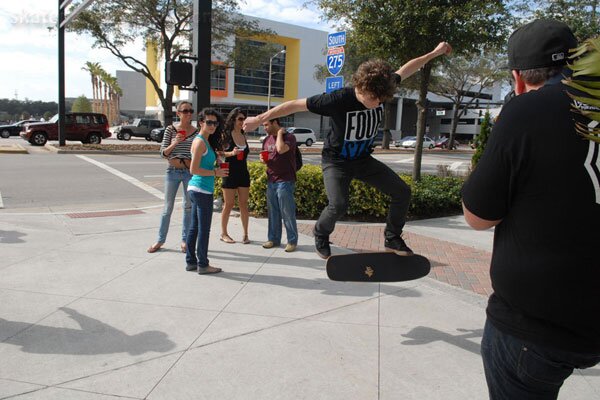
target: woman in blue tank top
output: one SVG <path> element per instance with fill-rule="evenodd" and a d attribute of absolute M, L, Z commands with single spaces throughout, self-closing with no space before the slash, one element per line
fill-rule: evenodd
<path fill-rule="evenodd" d="M 200 274 L 208 274 L 221 272 L 221 268 L 217 268 L 209 265 L 208 255 L 208 246 L 213 210 L 214 180 L 216 176 L 223 177 L 228 176 L 229 169 L 215 168 L 216 155 L 214 149 L 219 147 L 220 131 L 222 127 L 222 117 L 217 111 L 211 108 L 204 108 L 199 116 L 200 132 L 193 141 L 191 150 L 192 156 L 190 171 L 193 176 L 188 184 L 188 190 L 192 205 L 190 228 L 186 238 L 187 249 L 186 254 L 187 271 L 196 271 Z"/>

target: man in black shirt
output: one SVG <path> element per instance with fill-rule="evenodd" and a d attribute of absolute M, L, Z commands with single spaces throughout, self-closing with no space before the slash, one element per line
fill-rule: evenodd
<path fill-rule="evenodd" d="M 565 67 L 569 49 L 576 47 L 577 42 L 569 27 L 555 20 L 537 20 L 516 30 L 508 41 L 509 66 L 512 72 L 515 96 L 506 103 L 495 125 L 482 157 L 463 188 L 463 208 L 467 223 L 475 229 L 496 228 L 490 274 L 494 291 L 489 300 L 481 351 L 491 400 L 556 399 L 561 385 L 574 369 L 591 367 L 600 361 L 600 266 L 596 234 L 600 225 L 599 144 L 584 139 L 575 131 L 575 121 L 585 118 L 571 110 L 578 105 L 567 94 L 568 88 L 560 82 L 570 71 Z"/>
<path fill-rule="evenodd" d="M 391 202 L 386 222 L 385 235 L 385 248 L 400 255 L 413 255 L 401 236 L 410 200 L 410 189 L 394 171 L 371 156 L 372 145 L 383 117 L 383 102 L 392 98 L 401 80 L 407 79 L 433 58 L 452 52 L 451 46 L 443 41 L 431 52 L 408 62 L 395 72 L 388 63 L 380 60 L 370 60 L 360 65 L 352 80 L 353 87 L 340 89 L 334 92 L 286 102 L 256 117 L 245 119 L 244 131 L 254 130 L 264 121 L 298 112 L 309 111 L 322 115 L 331 117 L 333 129 L 326 137 L 322 153 L 323 178 L 329 204 L 322 212 L 314 228 L 316 251 L 322 258 L 327 259 L 331 254 L 329 243 L 329 236 L 334 229 L 336 221 L 346 213 L 348 205 L 349 190 L 352 179 L 358 179 L 375 187 L 391 197 Z"/>

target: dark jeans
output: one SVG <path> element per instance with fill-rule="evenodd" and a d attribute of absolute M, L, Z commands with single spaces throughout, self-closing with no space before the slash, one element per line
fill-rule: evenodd
<path fill-rule="evenodd" d="M 491 400 L 552 400 L 557 399 L 559 390 L 565 379 L 569 377 L 575 368 L 582 369 L 592 367 L 600 362 L 600 354 L 583 354 L 557 350 L 529 343 L 500 331 L 488 320 L 485 326 L 481 347 L 481 351 L 487 383 Z"/>
<path fill-rule="evenodd" d="M 210 264 L 207 256 L 209 239 L 213 210 L 213 195 L 199 192 L 190 191 L 189 193 L 192 205 L 191 214 L 191 219 L 190 228 L 186 238 L 186 261 L 188 265 L 196 265 L 201 268 L 207 267 Z"/>
<path fill-rule="evenodd" d="M 410 188 L 392 169 L 370 156 L 364 159 L 353 161 L 348 161 L 341 164 L 322 161 L 324 184 L 329 203 L 323 211 L 315 225 L 315 234 L 321 236 L 329 236 L 333 231 L 336 223 L 347 211 L 349 200 L 349 190 L 352 179 L 358 179 L 376 188 L 391 197 L 391 201 L 386 221 L 385 238 L 390 239 L 401 236 L 409 206 L 411 192 Z M 363 202 L 367 203 L 371 200 L 364 197 Z"/>

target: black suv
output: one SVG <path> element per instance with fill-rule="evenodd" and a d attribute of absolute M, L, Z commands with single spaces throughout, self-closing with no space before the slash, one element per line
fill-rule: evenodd
<path fill-rule="evenodd" d="M 28 120 L 24 120 L 8 125 L 4 125 L 0 126 L 0 137 L 4 138 L 8 138 L 11 136 L 19 136 L 20 132 L 25 128 L 25 124 L 40 122 L 36 120 L 30 119 Z"/>

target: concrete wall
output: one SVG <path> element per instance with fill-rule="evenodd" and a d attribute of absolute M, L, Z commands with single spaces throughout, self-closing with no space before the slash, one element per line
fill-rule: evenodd
<path fill-rule="evenodd" d="M 116 73 L 117 81 L 123 92 L 123 95 L 120 100 L 121 113 L 129 113 L 131 112 L 141 114 L 145 113 L 146 103 L 146 79 L 142 74 L 132 71 L 117 70 Z"/>

